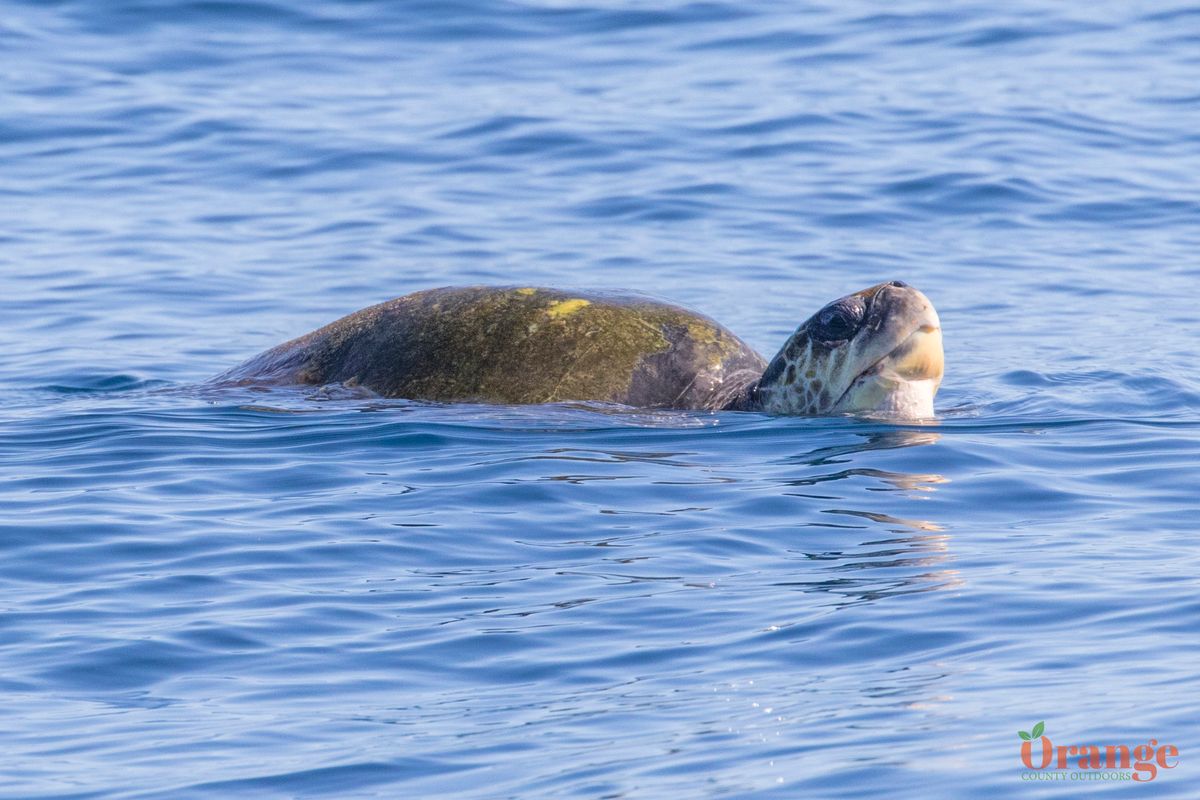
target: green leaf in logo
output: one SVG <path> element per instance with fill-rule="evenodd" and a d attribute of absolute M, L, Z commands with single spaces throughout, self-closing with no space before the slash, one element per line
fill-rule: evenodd
<path fill-rule="evenodd" d="M 1032 738 L 1036 739 L 1043 735 L 1044 729 L 1044 721 L 1040 721 L 1034 726 L 1032 730 Z"/>
<path fill-rule="evenodd" d="M 1030 734 L 1024 731 L 1019 731 L 1018 734 L 1021 739 L 1026 741 L 1030 741 L 1032 737 L 1031 738 Z"/>

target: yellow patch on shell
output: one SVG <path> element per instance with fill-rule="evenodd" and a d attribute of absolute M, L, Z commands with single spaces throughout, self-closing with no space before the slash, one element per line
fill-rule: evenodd
<path fill-rule="evenodd" d="M 713 326 L 700 322 L 689 322 L 687 326 L 689 334 L 695 341 L 707 344 L 715 344 L 719 341 L 717 332 Z"/>
<path fill-rule="evenodd" d="M 576 298 L 557 302 L 547 308 L 546 312 L 551 318 L 560 319 L 574 313 L 587 306 L 591 305 L 591 301 Z"/>
<path fill-rule="evenodd" d="M 519 295 L 529 296 L 537 293 L 537 288 L 525 287 L 527 288 L 520 288 L 515 290 L 515 293 Z"/>

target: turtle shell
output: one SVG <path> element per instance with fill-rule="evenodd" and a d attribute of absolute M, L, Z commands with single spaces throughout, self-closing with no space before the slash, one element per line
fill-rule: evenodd
<path fill-rule="evenodd" d="M 306 335 L 269 350 L 219 378 L 244 383 L 291 383 L 360 385 L 382 396 L 437 401 L 518 404 L 564 401 L 605 401 L 643 407 L 715 409 L 736 404 L 761 375 L 766 362 L 729 330 L 701 314 L 635 294 L 577 293 L 544 288 L 464 287 L 417 292 L 358 311 Z"/>

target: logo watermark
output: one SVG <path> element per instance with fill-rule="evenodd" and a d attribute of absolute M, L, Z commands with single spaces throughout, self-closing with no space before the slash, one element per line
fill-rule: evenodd
<path fill-rule="evenodd" d="M 1155 739 L 1149 739 L 1148 743 L 1131 746 L 1126 744 L 1088 745 L 1056 745 L 1044 733 L 1044 722 L 1040 721 L 1028 732 L 1019 730 L 1018 735 L 1022 740 L 1019 759 L 1026 769 L 1022 774 L 1022 780 L 1035 781 L 1121 781 L 1149 782 L 1158 777 L 1159 769 L 1174 769 L 1178 764 L 1179 751 L 1175 745 L 1161 744 Z"/>

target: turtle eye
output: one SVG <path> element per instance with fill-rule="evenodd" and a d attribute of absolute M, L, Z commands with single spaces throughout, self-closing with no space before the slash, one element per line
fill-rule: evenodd
<path fill-rule="evenodd" d="M 865 306 L 861 298 L 854 295 L 834 302 L 822 309 L 816 316 L 813 333 L 819 339 L 826 342 L 833 342 L 845 340 L 853 336 L 861 324 L 865 313 Z"/>

